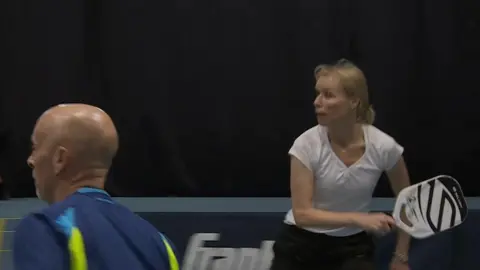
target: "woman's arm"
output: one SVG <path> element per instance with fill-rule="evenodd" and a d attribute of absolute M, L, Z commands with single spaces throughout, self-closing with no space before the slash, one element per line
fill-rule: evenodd
<path fill-rule="evenodd" d="M 291 173 L 290 180 L 291 196 L 293 208 L 293 213 L 296 224 L 300 226 L 312 226 L 333 227 L 354 226 L 355 222 L 354 213 L 333 212 L 316 209 L 313 206 L 314 181 L 313 172 L 304 165 L 298 158 L 291 156 Z"/>
<path fill-rule="evenodd" d="M 391 186 L 393 190 L 396 195 L 404 188 L 410 186 L 410 181 L 408 173 L 403 157 L 401 157 L 393 168 L 387 171 L 387 173 Z M 410 243 L 410 236 L 403 231 L 399 230 L 396 248 L 396 253 L 402 256 L 408 256 L 408 252 Z"/>

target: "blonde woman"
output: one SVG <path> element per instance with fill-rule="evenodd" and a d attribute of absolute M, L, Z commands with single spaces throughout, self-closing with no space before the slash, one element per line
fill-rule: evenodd
<path fill-rule="evenodd" d="M 382 213 L 369 213 L 369 205 L 374 189 L 382 173 L 386 171 L 393 189 L 397 193 L 409 184 L 408 172 L 402 156 L 403 148 L 391 137 L 372 125 L 374 118 L 374 112 L 369 102 L 366 78 L 359 68 L 347 60 L 341 60 L 335 64 L 318 66 L 315 70 L 316 88 L 317 95 L 314 104 L 318 125 L 309 129 L 296 139 L 289 152 L 291 159 L 291 190 L 292 208 L 286 215 L 282 229 L 276 240 L 271 270 L 344 270 L 348 269 L 363 270 L 374 269 L 373 262 L 374 246 L 371 235 L 388 233 L 395 225 L 391 217 Z M 391 269 L 408 270 L 409 236 L 399 231 L 396 249 L 393 255 Z"/>

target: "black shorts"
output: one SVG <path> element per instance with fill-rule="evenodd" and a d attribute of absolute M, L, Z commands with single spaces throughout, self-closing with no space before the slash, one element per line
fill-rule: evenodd
<path fill-rule="evenodd" d="M 270 270 L 370 270 L 374 269 L 373 257 L 374 255 L 374 247 L 373 238 L 368 234 L 364 232 L 350 236 L 342 237 L 335 237 L 324 234 L 311 232 L 292 225 L 284 224 L 277 238 L 273 247 L 274 257 Z"/>

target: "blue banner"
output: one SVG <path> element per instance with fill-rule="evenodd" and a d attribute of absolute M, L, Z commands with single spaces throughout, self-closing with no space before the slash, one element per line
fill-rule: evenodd
<path fill-rule="evenodd" d="M 236 206 L 230 205 L 233 210 L 229 212 L 225 210 L 232 201 L 221 206 L 210 203 L 210 211 L 196 211 L 184 209 L 189 205 L 191 209 L 203 204 L 208 207 L 208 202 L 186 204 L 178 207 L 178 199 L 171 199 L 170 204 L 173 211 L 151 212 L 141 211 L 133 205 L 127 205 L 169 237 L 176 245 L 182 264 L 182 270 L 268 270 L 272 256 L 271 249 L 273 242 L 283 220 L 284 212 L 276 211 L 267 212 L 269 207 L 259 205 L 256 209 L 249 212 Z M 413 241 L 410 256 L 411 270 L 475 270 L 480 268 L 480 210 L 471 210 L 465 223 L 455 229 L 427 239 Z M 11 259 L 11 248 L 15 226 L 19 219 L 0 219 L 0 248 L 0 270 L 13 270 Z M 394 248 L 395 236 L 391 234 L 377 239 L 376 263 L 379 270 L 388 269 L 388 264 Z M 148 208 L 153 208 L 150 200 Z M 165 208 L 164 200 L 161 208 Z M 377 207 L 376 211 L 383 210 Z M 1 210 L 0 217 L 4 216 Z"/>
<path fill-rule="evenodd" d="M 183 262 L 183 270 L 203 270 L 210 269 L 227 270 L 231 269 L 246 270 L 267 270 L 272 256 L 271 247 L 284 216 L 277 213 L 273 214 L 231 213 L 201 213 L 175 214 L 143 213 L 141 215 L 170 237 L 176 243 L 179 254 Z M 473 253 L 480 251 L 480 237 L 478 233 L 480 221 L 480 212 L 473 212 L 463 225 L 451 231 L 420 241 L 414 240 L 412 244 L 410 257 L 412 270 L 423 270 L 427 269 L 442 270 L 470 270 L 477 269 L 480 264 L 480 258 Z M 377 239 L 376 270 L 388 269 L 389 261 L 394 250 L 395 235 L 391 234 Z"/>

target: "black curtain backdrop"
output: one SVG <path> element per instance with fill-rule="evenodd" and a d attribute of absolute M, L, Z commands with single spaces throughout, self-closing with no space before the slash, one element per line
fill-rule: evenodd
<path fill-rule="evenodd" d="M 478 1 L 431 0 L 371 1 L 335 0 L 229 0 L 196 1 L 192 0 L 69 0 L 2 0 L 0 4 L 0 64 L 2 137 L 2 175 L 6 176 L 15 196 L 34 196 L 31 174 L 25 162 L 30 150 L 29 137 L 36 119 L 48 107 L 58 103 L 81 102 L 101 106 L 113 117 L 120 135 L 121 147 L 111 172 L 108 186 L 117 196 L 288 196 L 289 159 L 286 153 L 295 138 L 315 123 L 313 112 L 313 67 L 345 57 L 358 64 L 368 76 L 372 101 L 378 113 L 376 125 L 397 139 L 406 148 L 405 155 L 414 183 L 439 174 L 451 174 L 461 182 L 467 195 L 480 195 L 480 190 L 475 173 L 480 149 L 478 72 L 479 54 Z M 388 182 L 381 181 L 375 193 L 379 196 L 391 196 Z"/>

